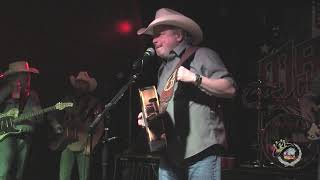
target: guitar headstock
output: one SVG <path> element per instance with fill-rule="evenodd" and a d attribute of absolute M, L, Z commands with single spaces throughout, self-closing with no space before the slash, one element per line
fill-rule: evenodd
<path fill-rule="evenodd" d="M 68 107 L 73 107 L 73 103 L 71 102 L 58 102 L 55 106 L 56 109 L 58 110 L 62 110 Z"/>

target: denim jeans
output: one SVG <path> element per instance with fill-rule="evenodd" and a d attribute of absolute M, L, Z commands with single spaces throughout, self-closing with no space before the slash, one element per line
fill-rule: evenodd
<path fill-rule="evenodd" d="M 317 169 L 317 180 L 320 180 L 320 157 L 318 154 L 318 158 Z"/>
<path fill-rule="evenodd" d="M 67 148 L 61 153 L 60 166 L 60 173 L 59 171 L 60 180 L 71 180 L 72 173 L 73 167 L 75 164 L 77 167 L 79 180 L 86 180 L 90 177 L 88 177 L 89 173 L 89 156 L 86 155 L 81 152 L 83 151 L 77 152 L 73 152 Z"/>
<path fill-rule="evenodd" d="M 21 180 L 22 178 L 23 172 L 25 168 L 25 160 L 26 160 L 29 153 L 30 147 L 30 143 L 31 143 L 29 138 L 23 139 L 18 138 L 14 136 L 7 136 L 0 144 L 0 180 L 4 180 L 11 179 Z"/>
<path fill-rule="evenodd" d="M 159 174 L 159 180 L 221 180 L 221 159 L 220 157 L 211 155 L 189 166 L 183 167 L 179 167 L 166 163 L 160 161 Z"/>

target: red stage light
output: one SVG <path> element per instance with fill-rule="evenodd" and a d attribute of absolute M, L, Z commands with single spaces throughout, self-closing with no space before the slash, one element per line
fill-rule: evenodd
<path fill-rule="evenodd" d="M 116 28 L 117 32 L 121 33 L 122 34 L 129 34 L 132 30 L 132 26 L 131 22 L 130 22 L 127 20 L 122 20 L 124 21 L 120 21 L 116 24 Z"/>

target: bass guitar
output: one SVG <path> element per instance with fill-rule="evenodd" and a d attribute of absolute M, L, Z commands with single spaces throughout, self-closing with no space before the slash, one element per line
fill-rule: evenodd
<path fill-rule="evenodd" d="M 16 124 L 37 116 L 41 115 L 48 112 L 56 110 L 62 110 L 66 108 L 67 107 L 72 107 L 74 103 L 68 102 L 58 102 L 58 103 L 54 105 L 38 111 L 26 113 L 19 115 L 19 111 L 17 108 L 13 108 L 6 112 L 2 114 L 0 114 L 0 142 L 6 137 L 10 135 L 18 134 L 22 132 L 22 130 L 16 128 Z"/>

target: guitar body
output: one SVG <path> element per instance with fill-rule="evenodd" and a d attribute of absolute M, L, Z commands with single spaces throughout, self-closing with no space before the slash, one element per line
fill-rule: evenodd
<path fill-rule="evenodd" d="M 11 135 L 15 135 L 20 133 L 23 131 L 20 129 L 16 129 L 14 124 L 12 122 L 13 117 L 11 116 L 6 116 L 8 117 L 4 117 L 0 118 L 0 142 L 8 136 Z"/>
<path fill-rule="evenodd" d="M 30 118 L 35 117 L 44 113 L 47 112 L 54 110 L 61 110 L 67 107 L 71 107 L 74 105 L 71 103 L 58 103 L 54 106 L 52 106 L 36 112 L 32 112 L 20 115 L 19 117 L 19 111 L 17 108 L 13 108 L 2 114 L 0 114 L 0 142 L 5 138 L 10 135 L 16 135 L 22 132 L 22 130 L 16 128 L 16 123 L 21 122 Z"/>
<path fill-rule="evenodd" d="M 68 145 L 76 142 L 79 141 L 78 133 L 76 129 L 66 128 L 64 128 L 64 130 L 63 134 L 56 136 L 55 137 L 51 139 L 49 145 L 48 144 L 49 149 L 54 150 L 61 150 L 65 149 Z M 79 145 L 72 148 L 75 151 L 80 151 L 81 149 Z"/>
<path fill-rule="evenodd" d="M 75 141 L 71 142 L 67 147 L 72 151 L 79 151 L 83 150 L 86 145 L 89 144 L 88 134 L 83 132 L 84 131 L 79 131 L 76 129 L 73 130 L 77 137 L 76 137 Z M 69 140 L 72 140 L 70 137 Z"/>
<path fill-rule="evenodd" d="M 166 147 L 167 145 L 166 135 L 164 125 L 164 120 L 159 113 L 159 101 L 157 93 L 155 86 L 149 86 L 151 87 L 146 87 L 139 90 L 140 99 L 142 108 L 143 119 L 145 124 L 146 130 L 148 137 L 148 141 L 149 147 L 151 152 L 159 151 Z"/>
<path fill-rule="evenodd" d="M 63 150 L 67 148 L 72 151 L 80 151 L 84 150 L 85 155 L 86 154 L 90 154 L 90 142 L 91 140 L 88 133 L 86 133 L 87 131 L 86 129 L 82 129 L 70 128 L 65 127 L 62 135 L 57 136 L 50 140 L 50 142 L 48 146 L 50 150 L 56 151 L 57 150 Z M 97 128 L 95 133 L 92 137 L 92 149 L 98 144 L 99 140 L 103 133 L 103 129 L 101 128 Z"/>
<path fill-rule="evenodd" d="M 92 149 L 97 145 L 103 133 L 103 126 L 97 126 L 94 133 L 91 138 L 88 133 L 88 128 L 91 122 L 92 118 L 88 118 L 84 120 L 82 120 L 82 116 L 78 114 L 82 114 L 84 113 L 79 113 L 79 111 L 68 111 L 70 112 L 65 112 L 63 120 L 61 123 L 61 125 L 63 129 L 63 133 L 60 135 L 55 136 L 49 140 L 49 146 L 48 144 L 49 149 L 54 151 L 59 150 L 63 150 L 67 148 L 72 151 L 83 151 L 85 155 L 86 154 L 90 154 L 90 145 L 92 145 Z"/>
<path fill-rule="evenodd" d="M 10 135 L 18 134 L 22 131 L 20 130 L 15 128 L 15 124 L 13 123 L 13 119 L 17 117 L 18 115 L 18 109 L 16 108 L 12 108 L 14 109 L 11 109 L 5 113 L 4 114 L 0 114 L 0 141 L 1 141 L 6 137 Z"/>

